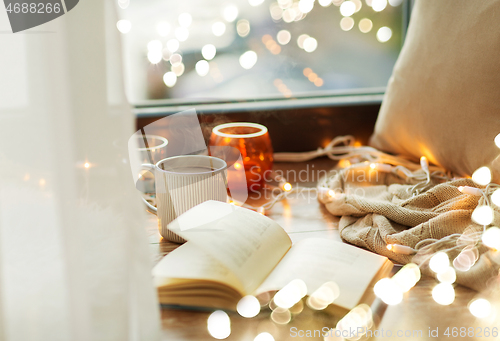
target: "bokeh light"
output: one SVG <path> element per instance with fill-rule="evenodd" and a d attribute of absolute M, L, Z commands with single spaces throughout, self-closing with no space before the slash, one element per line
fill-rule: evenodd
<path fill-rule="evenodd" d="M 118 30 L 123 34 L 130 32 L 132 26 L 130 21 L 128 20 L 119 20 L 116 25 Z"/>
<path fill-rule="evenodd" d="M 482 236 L 482 240 L 483 244 L 491 248 L 496 250 L 500 250 L 500 229 L 497 227 L 490 227 L 484 232 Z"/>
<path fill-rule="evenodd" d="M 433 255 L 429 262 L 429 266 L 432 271 L 438 274 L 447 270 L 450 265 L 450 263 L 448 255 L 444 252 L 438 252 L 434 255 Z"/>
<path fill-rule="evenodd" d="M 441 283 L 445 283 L 452 284 L 456 281 L 456 272 L 454 268 L 450 266 L 447 269 L 437 274 L 437 278 Z"/>
<path fill-rule="evenodd" d="M 385 303 L 389 305 L 394 305 L 398 304 L 402 301 L 403 297 L 403 292 L 399 286 L 393 281 L 389 278 L 385 278 L 380 280 L 375 284 L 374 289 L 375 295 L 381 299 Z"/>
<path fill-rule="evenodd" d="M 252 6 L 257 6 L 263 3 L 265 1 L 263 0 L 248 0 L 249 4 Z"/>
<path fill-rule="evenodd" d="M 171 66 L 171 71 L 174 72 L 177 77 L 179 77 L 184 73 L 185 69 L 185 65 L 181 62 L 181 63 L 174 65 Z"/>
<path fill-rule="evenodd" d="M 308 13 L 313 9 L 314 5 L 314 0 L 300 0 L 298 4 L 298 9 L 303 13 Z"/>
<path fill-rule="evenodd" d="M 472 180 L 476 183 L 480 185 L 485 186 L 490 183 L 492 178 L 490 169 L 488 167 L 484 166 L 485 167 L 481 167 L 474 172 L 472 176 Z"/>
<path fill-rule="evenodd" d="M 284 287 L 277 292 L 273 299 L 274 303 L 279 307 L 288 309 L 294 305 L 300 300 L 307 294 L 307 287 L 305 283 L 301 279 L 296 279 L 289 283 Z"/>
<path fill-rule="evenodd" d="M 209 68 L 209 63 L 205 60 L 199 60 L 195 65 L 195 69 L 198 75 L 202 77 L 206 76 L 208 74 L 210 67 Z"/>
<path fill-rule="evenodd" d="M 383 11 L 387 6 L 387 0 L 372 0 L 372 2 L 371 7 L 372 7 L 374 11 L 379 12 Z"/>
<path fill-rule="evenodd" d="M 491 196 L 491 199 L 493 203 L 494 204 L 499 207 L 500 207 L 500 189 L 496 189 Z"/>
<path fill-rule="evenodd" d="M 171 39 L 167 41 L 166 45 L 168 50 L 173 53 L 177 51 L 179 48 L 180 44 L 178 40 L 176 39 Z"/>
<path fill-rule="evenodd" d="M 331 5 L 332 4 L 332 0 L 319 0 L 319 4 L 323 7 L 327 7 Z"/>
<path fill-rule="evenodd" d="M 253 341 L 275 341 L 274 337 L 269 333 L 267 332 L 262 332 L 255 337 Z"/>
<path fill-rule="evenodd" d="M 340 22 L 340 26 L 343 31 L 347 31 L 351 30 L 354 26 L 354 19 L 353 19 L 350 17 L 343 17 Z"/>
<path fill-rule="evenodd" d="M 497 147 L 500 148 L 500 134 L 499 134 L 495 137 L 494 141 Z"/>
<path fill-rule="evenodd" d="M 479 299 L 472 300 L 469 304 L 468 308 L 472 315 L 478 318 L 483 318 L 487 317 L 491 314 L 492 310 L 492 308 L 491 303 L 487 300 L 483 298 L 479 298 Z"/>
<path fill-rule="evenodd" d="M 176 53 L 170 56 L 169 61 L 170 62 L 172 66 L 178 65 L 178 64 L 182 63 L 182 56 L 180 54 Z"/>
<path fill-rule="evenodd" d="M 188 28 L 191 25 L 192 21 L 192 16 L 188 13 L 181 13 L 178 17 L 178 21 L 180 26 L 184 28 Z"/>
<path fill-rule="evenodd" d="M 415 263 L 409 263 L 403 267 L 390 279 L 399 286 L 402 292 L 406 292 L 413 288 L 420 279 L 421 275 L 420 268 Z"/>
<path fill-rule="evenodd" d="M 237 32 L 240 37 L 246 37 L 250 32 L 250 25 L 248 20 L 242 19 L 237 22 Z"/>
<path fill-rule="evenodd" d="M 278 32 L 277 36 L 277 40 L 279 44 L 284 45 L 288 44 L 290 42 L 291 38 L 291 33 L 287 30 L 282 30 Z"/>
<path fill-rule="evenodd" d="M 361 19 L 358 26 L 360 31 L 363 33 L 367 33 L 370 32 L 373 26 L 373 24 L 371 20 L 366 18 L 362 19 Z"/>
<path fill-rule="evenodd" d="M 164 82 L 167 87 L 172 87 L 176 84 L 177 80 L 177 77 L 175 73 L 171 71 L 164 74 L 163 79 Z"/>
<path fill-rule="evenodd" d="M 175 35 L 177 39 L 181 42 L 185 41 L 188 39 L 189 35 L 189 31 L 187 28 L 183 27 L 179 27 L 175 29 Z"/>
<path fill-rule="evenodd" d="M 301 34 L 297 39 L 297 46 L 298 44 L 299 48 L 304 49 L 304 42 L 308 37 L 309 39 L 309 35 L 305 34 Z"/>
<path fill-rule="evenodd" d="M 392 30 L 388 27 L 381 27 L 377 32 L 377 39 L 378 41 L 383 43 L 389 41 L 392 36 Z"/>
<path fill-rule="evenodd" d="M 477 224 L 486 226 L 492 223 L 494 218 L 493 211 L 490 206 L 488 206 L 484 205 L 476 207 L 471 216 L 471 219 Z"/>
<path fill-rule="evenodd" d="M 346 0 L 348 1 L 344 1 L 340 6 L 340 12 L 342 16 L 347 17 L 353 15 L 356 11 L 356 5 L 352 1 Z"/>
<path fill-rule="evenodd" d="M 160 36 L 165 37 L 170 33 L 171 27 L 169 23 L 165 21 L 162 21 L 157 23 L 156 28 L 157 32 Z"/>
<path fill-rule="evenodd" d="M 309 37 L 305 39 L 303 45 L 305 51 L 310 53 L 315 51 L 317 49 L 318 43 L 316 39 L 312 37 Z"/>
<path fill-rule="evenodd" d="M 161 50 L 150 50 L 149 52 L 148 50 L 147 57 L 151 64 L 157 64 L 163 59 L 163 55 Z"/>
<path fill-rule="evenodd" d="M 226 29 L 226 24 L 222 22 L 218 21 L 219 22 L 215 22 L 212 26 L 212 31 L 215 36 L 221 36 L 225 33 Z"/>
<path fill-rule="evenodd" d="M 248 296 L 245 296 L 241 299 L 240 300 L 237 305 L 237 312 L 242 316 L 246 318 L 250 318 L 254 317 L 258 315 L 260 311 L 260 304 L 258 300 L 255 296 L 250 295 L 246 295 Z"/>
<path fill-rule="evenodd" d="M 432 296 L 436 303 L 440 304 L 441 305 L 449 305 L 453 303 L 455 299 L 455 291 L 452 285 L 447 283 L 440 283 L 435 286 L 432 291 Z"/>
<path fill-rule="evenodd" d="M 240 56 L 239 61 L 240 65 L 245 69 L 251 69 L 256 63 L 258 58 L 256 52 L 250 50 L 244 53 Z"/>
<path fill-rule="evenodd" d="M 207 60 L 211 60 L 215 57 L 216 53 L 216 47 L 213 45 L 211 44 L 207 44 L 203 46 L 201 51 L 203 58 L 205 58 Z"/>
<path fill-rule="evenodd" d="M 238 8 L 234 5 L 229 5 L 225 7 L 223 11 L 223 16 L 226 21 L 231 22 L 235 21 L 238 16 L 239 12 Z"/>
<path fill-rule="evenodd" d="M 213 338 L 220 339 L 224 339 L 228 337 L 231 333 L 231 328 L 230 319 L 228 315 L 224 311 L 218 310 L 211 314 L 208 318 L 207 323 L 207 328 L 209 333 Z"/>

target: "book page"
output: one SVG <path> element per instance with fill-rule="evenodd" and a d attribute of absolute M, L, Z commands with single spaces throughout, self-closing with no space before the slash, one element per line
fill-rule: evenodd
<path fill-rule="evenodd" d="M 256 294 L 280 289 L 294 279 L 302 279 L 307 286 L 307 294 L 311 294 L 323 284 L 330 281 L 336 282 L 340 289 L 340 296 L 335 300 L 334 304 L 344 308 L 351 309 L 356 306 L 367 289 L 370 283 L 387 261 L 387 258 L 350 245 L 327 239 L 311 238 L 300 241 L 294 245 L 283 259 L 259 288 Z"/>
<path fill-rule="evenodd" d="M 158 263 L 153 269 L 152 273 L 157 284 L 161 285 L 163 279 L 191 279 L 215 281 L 224 283 L 232 287 L 244 295 L 244 289 L 240 281 L 225 267 L 212 257 L 208 255 L 201 249 L 188 242 L 171 252 Z"/>
<path fill-rule="evenodd" d="M 180 216 L 167 227 L 220 262 L 238 278 L 242 284 L 246 293 L 253 293 L 269 274 L 291 246 L 291 241 L 286 232 L 278 224 L 268 217 L 247 209 L 216 201 L 207 201 L 191 209 Z"/>

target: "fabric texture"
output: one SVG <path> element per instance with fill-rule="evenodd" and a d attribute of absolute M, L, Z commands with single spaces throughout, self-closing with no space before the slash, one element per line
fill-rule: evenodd
<path fill-rule="evenodd" d="M 459 186 L 477 187 L 472 180 L 466 178 L 445 182 L 433 182 L 431 188 L 419 194 L 412 191 L 416 183 L 410 178 L 396 172 L 387 173 L 370 170 L 368 166 L 353 165 L 336 173 L 327 184 L 336 194 L 332 196 L 319 196 L 320 200 L 331 214 L 342 217 L 339 223 L 340 236 L 344 241 L 385 256 L 398 263 L 404 264 L 414 262 L 420 265 L 424 274 L 435 275 L 428 267 L 428 261 L 433 254 L 441 249 L 455 247 L 448 254 L 450 260 L 462 270 L 456 270 L 458 283 L 478 291 L 486 288 L 489 279 L 497 275 L 500 267 L 500 256 L 480 243 L 480 233 L 484 228 L 471 220 L 472 211 L 479 205 L 485 204 L 483 197 L 465 194 L 457 190 Z M 396 253 L 387 249 L 387 244 L 399 244 L 414 248 L 420 241 L 430 239 L 428 245 L 435 243 L 431 253 L 424 247 L 415 256 Z M 495 218 L 493 224 L 497 226 L 500 222 L 500 211 L 495 207 Z M 446 243 L 434 242 L 458 233 L 460 237 L 452 238 Z M 457 265 L 456 261 L 469 264 Z"/>
<path fill-rule="evenodd" d="M 500 183 L 500 150 L 494 145 L 494 139 L 500 131 L 500 64 L 497 57 L 500 53 L 500 38 L 496 28 L 500 14 L 500 0 L 483 1 L 417 0 L 413 9 L 406 39 L 390 80 L 370 144 L 380 150 L 405 156 L 417 160 L 424 154 L 432 163 L 463 176 L 470 175 L 481 166 L 490 166 L 494 182 Z"/>

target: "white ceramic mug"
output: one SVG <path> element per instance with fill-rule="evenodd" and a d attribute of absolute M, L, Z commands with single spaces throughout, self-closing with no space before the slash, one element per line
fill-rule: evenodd
<path fill-rule="evenodd" d="M 193 207 L 208 200 L 227 201 L 227 165 L 225 161 L 215 157 L 199 155 L 182 155 L 168 158 L 161 160 L 155 164 L 143 164 L 142 168 L 152 172 L 155 177 L 156 198 L 157 208 L 144 200 L 150 211 L 157 214 L 158 218 L 158 225 L 160 233 L 166 240 L 181 243 L 186 241 L 176 234 L 167 229 L 167 225 L 178 216 Z"/>

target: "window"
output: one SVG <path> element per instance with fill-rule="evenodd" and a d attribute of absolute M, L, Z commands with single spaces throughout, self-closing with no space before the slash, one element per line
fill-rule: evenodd
<path fill-rule="evenodd" d="M 274 100 L 322 98 L 329 98 L 338 93 L 364 94 L 369 93 L 381 94 L 389 78 L 403 41 L 407 18 L 407 2 L 402 0 L 311 0 L 192 0 L 174 1 L 144 0 L 138 1 L 118 0 L 121 20 L 116 25 L 123 34 L 127 91 L 132 104 L 151 104 L 150 100 L 164 100 L 153 103 L 176 104 L 216 103 L 257 100 L 264 103 Z"/>

